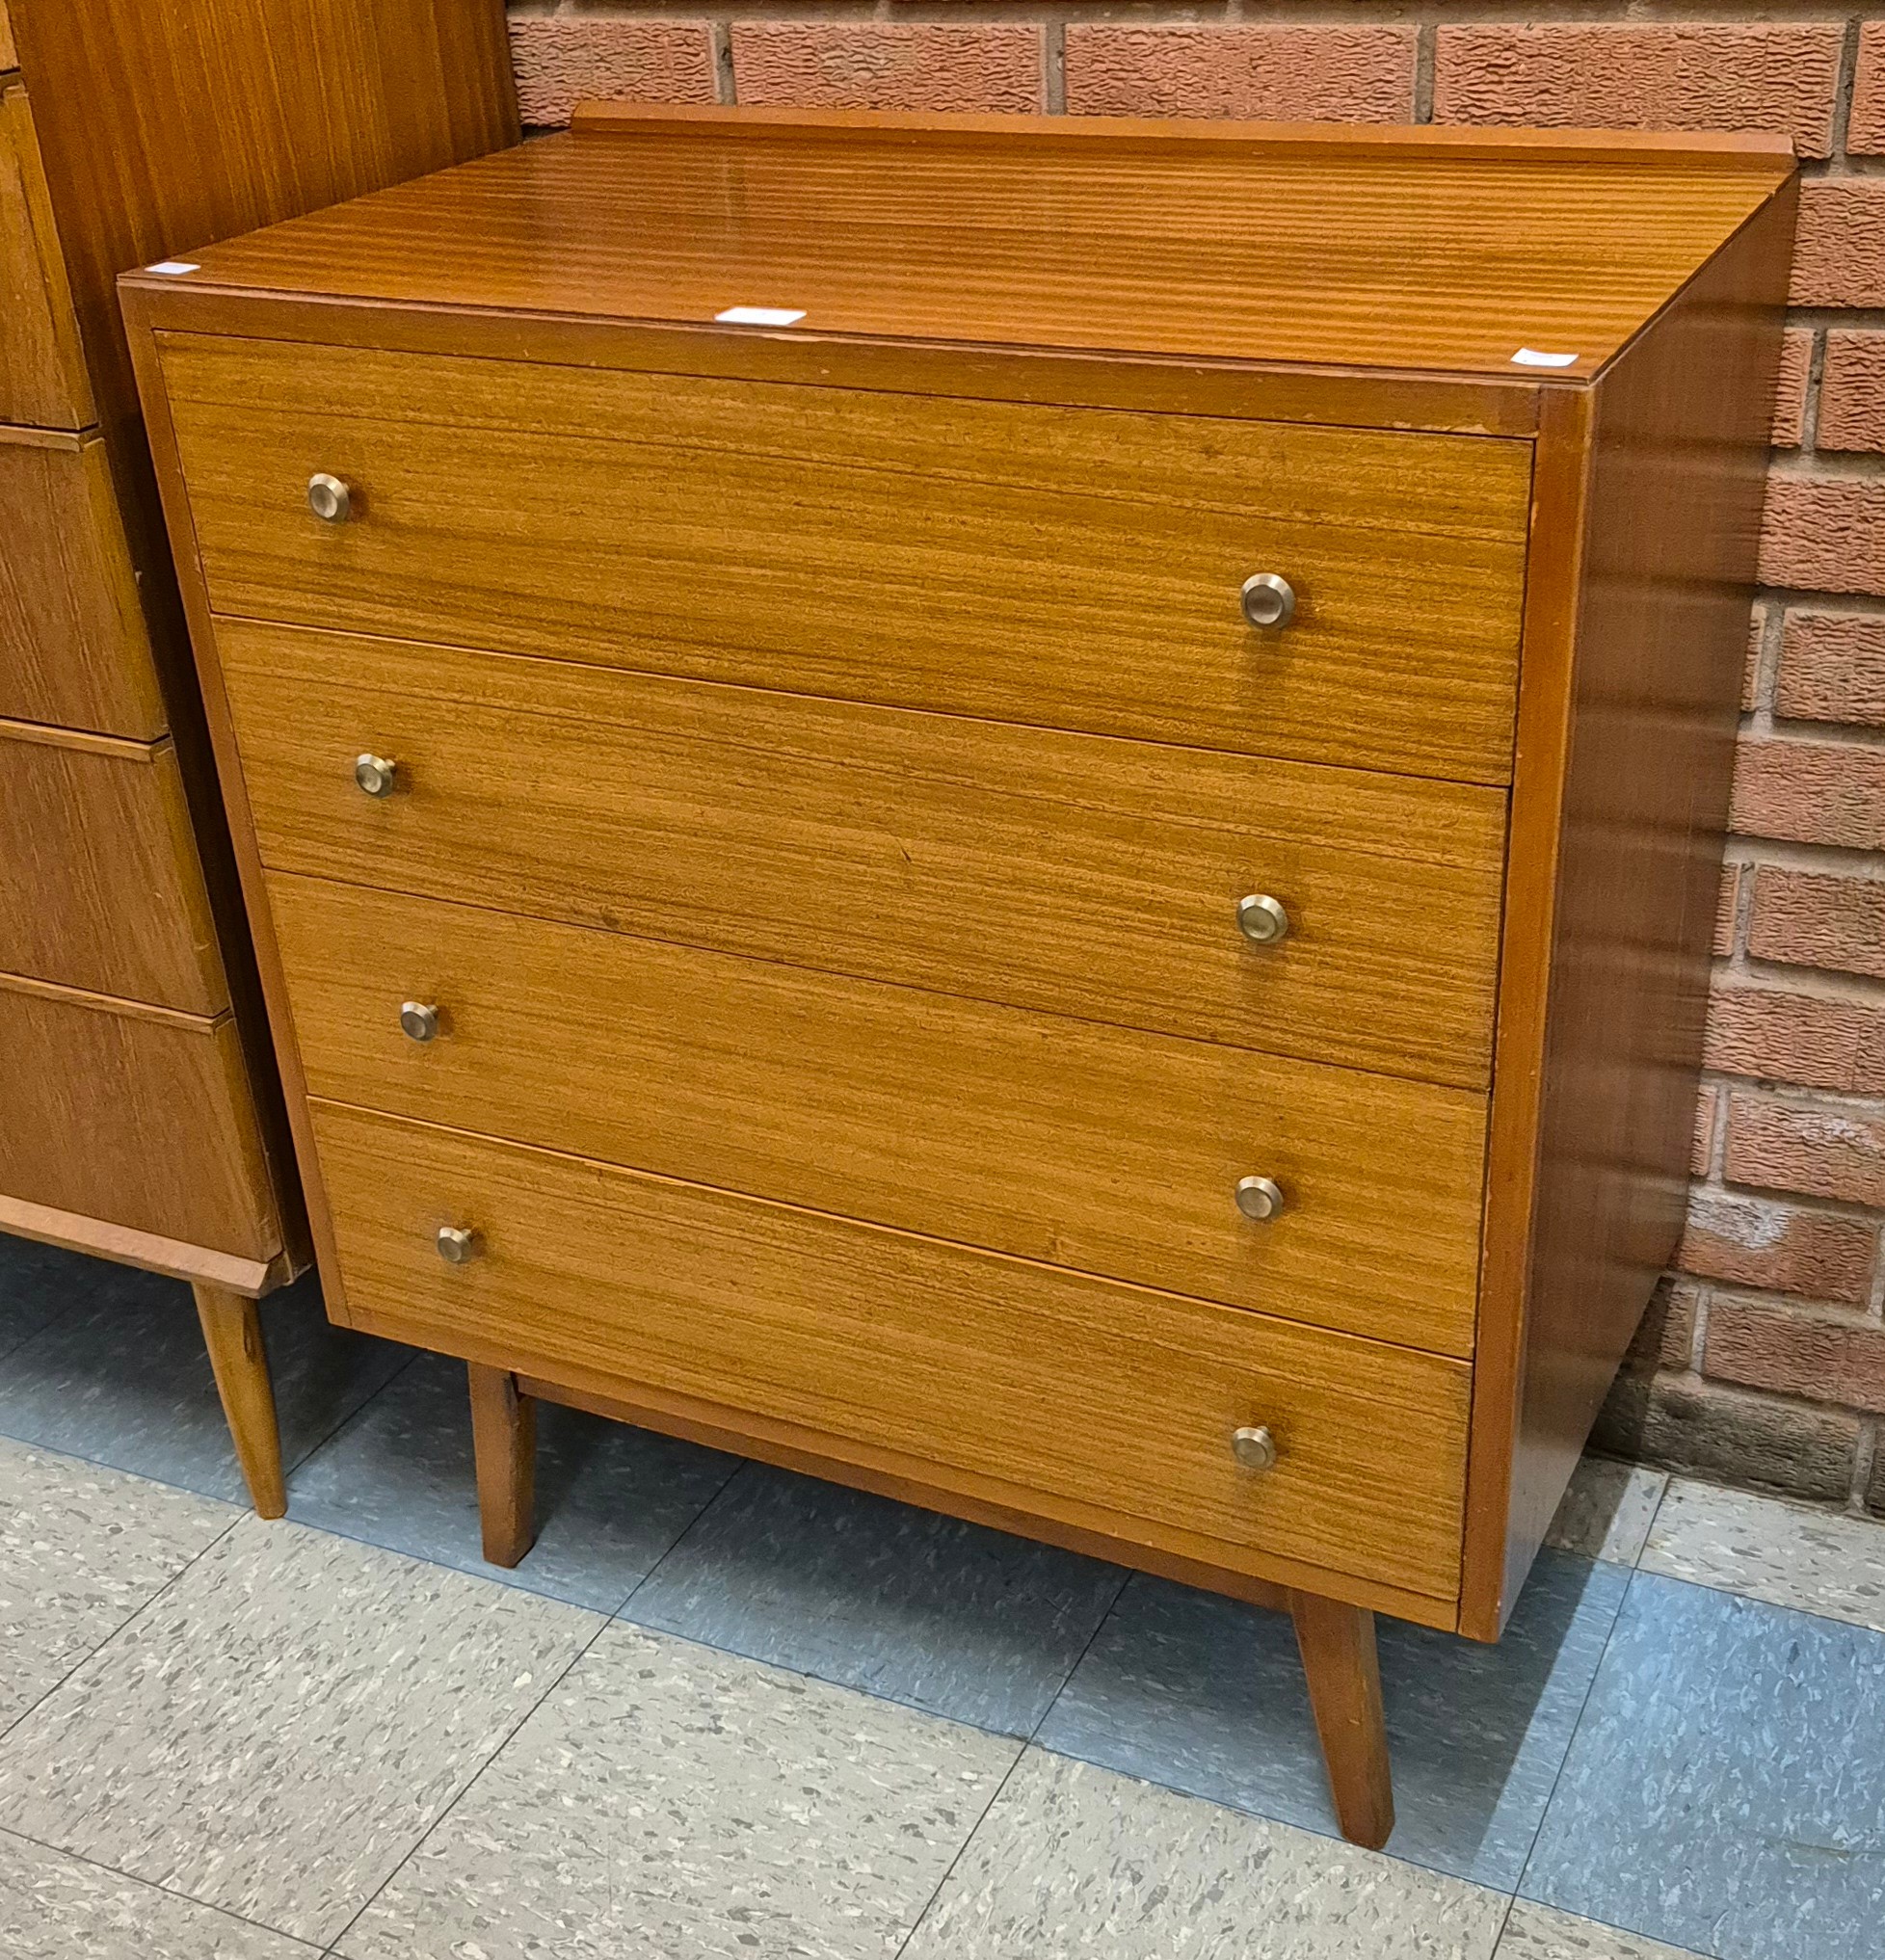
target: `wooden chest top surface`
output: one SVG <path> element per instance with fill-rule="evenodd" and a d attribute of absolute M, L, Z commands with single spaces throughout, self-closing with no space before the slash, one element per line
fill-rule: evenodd
<path fill-rule="evenodd" d="M 736 306 L 793 313 L 792 332 L 1534 380 L 1587 378 L 1603 367 L 1792 172 L 1792 157 L 1770 138 L 1201 124 L 1193 128 L 1104 119 L 931 117 L 805 111 L 730 121 L 732 112 L 598 108 L 579 113 L 576 128 L 199 252 L 194 284 L 311 297 L 699 326 Z M 1513 363 L 1520 348 L 1577 358 L 1552 369 Z"/>

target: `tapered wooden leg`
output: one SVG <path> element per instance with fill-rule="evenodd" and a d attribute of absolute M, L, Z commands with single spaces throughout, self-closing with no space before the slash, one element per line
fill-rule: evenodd
<path fill-rule="evenodd" d="M 1292 1592 L 1289 1603 L 1337 1816 L 1344 1838 L 1377 1850 L 1389 1840 L 1394 1822 L 1391 1771 L 1372 1613 L 1307 1593 Z"/>
<path fill-rule="evenodd" d="M 529 1550 L 534 1541 L 535 1401 L 518 1391 L 515 1374 L 468 1363 L 474 1446 L 484 1555 L 491 1564 L 514 1568 Z"/>
<path fill-rule="evenodd" d="M 256 1301 L 200 1282 L 193 1290 L 219 1393 L 239 1462 L 256 1512 L 268 1520 L 281 1517 L 287 1509 L 281 1464 L 277 1415 Z"/>

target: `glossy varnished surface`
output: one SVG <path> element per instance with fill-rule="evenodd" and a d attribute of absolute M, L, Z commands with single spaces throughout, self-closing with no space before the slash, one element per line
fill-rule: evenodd
<path fill-rule="evenodd" d="M 994 1479 L 1079 1523 L 1108 1514 L 1120 1531 L 1181 1550 L 1212 1544 L 1234 1567 L 1269 1552 L 1439 1598 L 1454 1591 L 1468 1369 L 1459 1363 L 920 1237 L 315 1101 L 312 1110 L 350 1305 L 368 1328 L 478 1358 L 495 1341 L 531 1373 L 584 1368 L 659 1391 L 716 1400 L 821 1431 L 833 1456 L 889 1447 L 929 1468 L 933 1481 Z M 1256 1419 L 1272 1425 L 1280 1457 L 1265 1474 L 1240 1469 L 1229 1446 L 1233 1430 Z M 484 1248 L 468 1265 L 447 1265 L 433 1243 L 445 1224 L 476 1226 Z"/>
<path fill-rule="evenodd" d="M 1487 1082 L 1505 800 L 1487 788 L 1322 768 L 402 643 L 222 621 L 216 628 L 262 858 L 272 866 L 1106 1021 L 1478 1088 Z M 1253 891 L 1278 895 L 1293 923 L 1280 945 L 1253 946 L 1235 926 L 1236 900 Z M 360 795 L 351 770 L 362 749 L 396 760 L 402 787 L 383 802 Z"/>
<path fill-rule="evenodd" d="M 1472 1351 L 1485 1110 L 1483 1096 L 728 956 L 300 878 L 273 877 L 270 889 L 304 1058 L 314 1094 L 1421 1347 L 1462 1355 Z M 1282 1215 L 1259 1225 L 1235 1207 L 1238 1177 L 1267 1174 L 1289 1194 Z M 398 1008 L 408 998 L 438 1006 L 439 1033 L 421 1044 L 400 1032 Z"/>
<path fill-rule="evenodd" d="M 713 118 L 645 125 L 632 117 L 542 142 L 204 254 L 204 280 L 241 288 L 699 323 L 736 304 L 804 310 L 803 331 L 1509 375 L 1519 346 L 1578 354 L 1572 374 L 1593 372 L 1766 196 L 1792 160 L 1715 149 L 1528 153 L 1511 143 L 1459 144 L 1415 128 L 1358 142 L 1279 143 L 1276 130 L 1218 130 L 1205 143 L 1137 125 L 1117 135 L 1004 118 L 1001 137 L 915 130 L 850 116 L 848 134 L 799 127 L 782 135 Z M 876 149 L 860 163 L 859 133 L 876 124 Z"/>

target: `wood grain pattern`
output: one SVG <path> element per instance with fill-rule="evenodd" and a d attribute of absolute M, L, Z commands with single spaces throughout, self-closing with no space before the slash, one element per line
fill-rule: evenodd
<path fill-rule="evenodd" d="M 163 349 L 172 411 L 212 606 L 222 614 L 430 640 L 1049 726 L 1492 782 L 1508 775 L 1529 462 L 1527 445 L 1486 438 L 1323 429 L 449 359 L 182 335 Z M 1283 573 L 1298 593 L 1293 624 L 1253 630 L 1238 610 L 1242 580 L 1261 569 Z M 354 487 L 353 520 L 324 525 L 306 510 L 305 484 L 318 469 Z"/>
<path fill-rule="evenodd" d="M 1659 321 L 1544 437 L 1540 479 L 1554 484 L 1533 570 L 1540 610 L 1528 623 L 1494 1107 L 1482 1328 L 1487 1335 L 1477 1395 L 1463 1629 L 1488 1639 L 1502 1626 L 1683 1222 L 1717 889 L 1765 481 L 1767 416 L 1777 367 L 1794 196 L 1789 188 L 1698 278 Z"/>
<path fill-rule="evenodd" d="M 534 1496 L 536 1432 L 534 1401 L 519 1392 L 516 1375 L 472 1363 L 467 1369 L 483 1552 L 488 1562 L 507 1569 L 518 1566 L 535 1541 Z"/>
<path fill-rule="evenodd" d="M 117 1010 L 90 995 L 15 984 L 0 975 L 0 1190 L 24 1204 L 209 1249 L 268 1267 L 282 1248 L 281 1232 L 243 1076 L 240 1047 L 229 1018 L 182 1023 Z"/>
<path fill-rule="evenodd" d="M 0 969 L 207 1017 L 223 1013 L 229 1003 L 215 929 L 197 861 L 192 827 L 174 750 L 167 741 L 145 746 L 130 757 L 40 738 L 38 731 L 0 722 Z"/>
<path fill-rule="evenodd" d="M 116 500 L 104 441 L 94 437 L 59 439 L 0 427 L 0 717 L 40 721 L 150 741 L 165 731 L 166 714 L 152 659 L 136 572 Z"/>
<path fill-rule="evenodd" d="M 268 1259 L 247 1258 L 51 1206 L 29 1203 L 0 1192 L 0 1231 L 139 1268 L 194 1285 L 200 1283 L 256 1298 L 293 1280 L 299 1267 L 295 1258 L 284 1249 Z"/>
<path fill-rule="evenodd" d="M 16 56 L 9 13 L 4 0 L 0 0 L 0 73 L 16 66 Z"/>
<path fill-rule="evenodd" d="M 1373 1615 L 1366 1610 L 1309 1593 L 1291 1593 L 1289 1605 L 1338 1820 L 1344 1839 L 1376 1850 L 1385 1845 L 1393 1832 L 1395 1814 Z"/>
<path fill-rule="evenodd" d="M 93 420 L 93 399 L 36 133 L 25 90 L 15 82 L 0 91 L 0 421 L 79 430 Z"/>
<path fill-rule="evenodd" d="M 221 621 L 214 628 L 260 850 L 270 865 L 1126 1024 L 1483 1087 L 1486 1078 L 1504 800 L 1494 791 L 866 707 L 485 654 Z M 1235 928 L 1235 901 L 1252 890 L 1279 895 L 1294 923 L 1279 946 L 1252 947 Z M 379 804 L 354 786 L 353 758 L 367 749 L 398 761 L 406 789 Z"/>
<path fill-rule="evenodd" d="M 279 875 L 269 890 L 303 1060 L 314 1095 L 348 1102 L 1446 1353 L 1472 1351 L 1485 1123 L 1484 1097 L 675 946 Z M 1289 1194 L 1283 1215 L 1256 1225 L 1235 1208 L 1237 1178 L 1269 1175 Z M 441 1031 L 423 1044 L 400 1032 L 401 1001 L 436 1005 Z"/>
<path fill-rule="evenodd" d="M 277 1415 L 259 1311 L 255 1300 L 199 1282 L 192 1288 L 220 1397 L 238 1460 L 256 1513 L 267 1520 L 284 1516 L 287 1508 Z"/>
<path fill-rule="evenodd" d="M 518 127 L 500 0 L 11 0 L 21 66 L 39 108 L 41 141 L 74 295 L 107 423 L 133 421 L 137 405 L 115 292 L 116 275 L 516 143 Z"/>
<path fill-rule="evenodd" d="M 1270 1549 L 1440 1597 L 1454 1590 L 1468 1371 L 1459 1364 L 899 1233 L 316 1102 L 311 1106 L 348 1293 L 382 1326 L 405 1326 L 420 1343 L 459 1352 L 465 1333 L 503 1325 L 519 1349 L 602 1369 L 623 1380 L 704 1395 L 819 1428 L 840 1455 L 848 1439 L 898 1447 L 938 1467 L 981 1472 L 1111 1510 L 1154 1544 L 1164 1527 L 1217 1538 L 1235 1563 Z M 1229 1452 L 1231 1431 L 1256 1418 L 1271 1423 L 1282 1454 L 1267 1475 L 1242 1470 Z M 432 1241 L 442 1224 L 474 1225 L 484 1253 L 463 1267 L 441 1261 Z"/>
<path fill-rule="evenodd" d="M 805 309 L 804 331 L 1505 375 L 1520 345 L 1578 352 L 1574 375 L 1593 373 L 1792 168 L 1789 157 L 1685 144 L 1674 152 L 1611 141 L 1612 154 L 1524 146 L 1506 132 L 1460 144 L 1409 128 L 1340 145 L 1292 142 L 1288 131 L 1134 132 L 1111 145 L 1084 119 L 1006 118 L 996 140 L 950 141 L 952 118 L 927 119 L 936 134 L 903 128 L 893 155 L 859 160 L 875 117 L 780 142 L 776 114 L 746 115 L 548 138 L 342 212 L 324 213 L 205 253 L 204 278 L 228 286 L 642 320 L 705 321 L 734 303 Z"/>

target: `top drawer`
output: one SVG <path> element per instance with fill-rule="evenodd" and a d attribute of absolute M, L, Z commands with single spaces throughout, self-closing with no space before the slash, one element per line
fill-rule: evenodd
<path fill-rule="evenodd" d="M 95 420 L 69 289 L 54 228 L 42 167 L 25 90 L 14 83 L 0 93 L 0 422 L 75 430 Z"/>
<path fill-rule="evenodd" d="M 1485 437 L 1367 431 L 916 396 L 174 334 L 163 336 L 165 371 L 210 598 L 220 613 L 615 664 L 670 675 L 1192 745 L 1492 782 L 1508 779 L 1530 468 L 1528 443 Z M 1288 624 L 1257 628 L 1240 610 L 1243 581 L 1264 571 L 1288 580 L 1296 602 Z M 337 522 L 310 512 L 307 484 L 318 471 L 346 484 L 351 506 Z"/>

